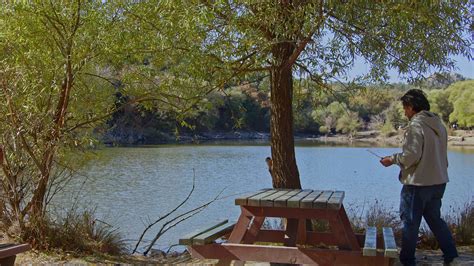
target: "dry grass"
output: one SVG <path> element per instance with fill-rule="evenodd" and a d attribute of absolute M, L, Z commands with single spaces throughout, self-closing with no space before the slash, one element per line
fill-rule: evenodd
<path fill-rule="evenodd" d="M 448 225 L 452 233 L 457 245 L 462 246 L 474 245 L 474 201 L 465 203 L 462 207 L 455 208 L 451 206 L 449 212 L 442 217 Z M 425 223 L 420 229 L 420 240 L 419 247 L 427 249 L 438 249 L 439 247 L 438 243 L 434 235 Z"/>
<path fill-rule="evenodd" d="M 367 212 L 365 207 L 365 203 L 362 208 L 356 208 L 352 206 L 348 209 L 348 213 L 351 224 L 354 231 L 360 233 L 364 232 L 366 227 L 372 226 L 377 227 L 378 231 L 383 227 L 391 227 L 394 231 L 396 236 L 400 232 L 401 228 L 401 223 L 399 218 L 398 211 L 391 207 L 386 206 L 380 201 L 376 199 L 375 201 L 367 206 Z"/>
<path fill-rule="evenodd" d="M 375 226 L 379 230 L 383 227 L 392 227 L 398 243 L 401 239 L 401 233 L 402 225 L 399 216 L 398 211 L 392 208 L 386 206 L 378 200 L 373 201 L 375 202 L 368 205 L 367 211 L 365 211 L 365 205 L 361 208 L 350 207 L 348 211 L 350 221 L 354 231 L 358 233 L 363 233 L 368 226 Z M 449 211 L 443 218 L 448 225 L 453 235 L 458 246 L 468 246 L 474 244 L 474 200 L 466 203 L 461 207 L 456 208 L 451 207 Z M 425 223 L 420 228 L 418 247 L 424 249 L 438 249 L 439 245 L 433 234 Z"/>
<path fill-rule="evenodd" d="M 48 218 L 40 222 L 31 222 L 22 235 L 23 239 L 28 241 L 37 249 L 45 251 L 54 251 L 56 250 L 78 255 L 78 256 L 107 254 L 108 255 L 120 255 L 124 253 L 126 246 L 120 234 L 110 225 L 100 221 L 94 217 L 94 211 L 88 211 L 78 212 L 76 209 L 68 212 L 62 217 L 55 219 L 55 220 Z M 41 243 L 35 242 L 31 243 L 34 239 L 41 239 Z"/>

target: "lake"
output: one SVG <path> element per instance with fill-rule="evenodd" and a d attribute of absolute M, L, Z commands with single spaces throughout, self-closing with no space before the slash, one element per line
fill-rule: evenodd
<path fill-rule="evenodd" d="M 161 238 L 155 248 L 163 249 L 178 242 L 179 237 L 204 226 L 209 221 L 215 221 L 226 218 L 236 220 L 240 212 L 238 207 L 234 205 L 234 198 L 239 194 L 271 187 L 271 179 L 264 159 L 270 155 L 270 147 L 266 144 L 228 144 L 168 145 L 122 148 L 105 148 L 97 152 L 97 159 L 89 162 L 71 184 L 70 190 L 66 190 L 57 196 L 55 202 L 58 207 L 70 206 L 72 191 L 80 190 L 79 200 L 86 207 L 96 206 L 96 217 L 118 228 L 130 245 L 134 245 L 145 225 L 165 214 L 181 202 L 191 189 L 194 176 L 196 188 L 188 204 L 184 205 L 182 211 L 189 210 L 211 199 L 222 191 L 221 199 L 211 204 L 207 209 L 169 231 Z M 341 190 L 346 192 L 344 203 L 347 209 L 356 212 L 362 212 L 377 200 L 389 208 L 397 211 L 401 186 L 398 180 L 398 166 L 386 168 L 380 165 L 378 159 L 367 151 L 367 147 L 326 146 L 310 141 L 297 143 L 296 154 L 301 181 L 303 188 Z M 450 179 L 445 194 L 443 212 L 459 207 L 473 198 L 474 192 L 474 149 L 449 149 L 449 173 Z M 368 149 L 380 155 L 388 155 L 399 151 L 399 148 L 389 148 L 376 147 Z M 146 239 L 151 239 L 155 235 L 149 235 Z"/>

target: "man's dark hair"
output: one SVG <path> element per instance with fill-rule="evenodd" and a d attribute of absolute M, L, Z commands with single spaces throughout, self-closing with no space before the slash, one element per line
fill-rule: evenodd
<path fill-rule="evenodd" d="M 419 112 L 423 110 L 429 111 L 430 109 L 430 105 L 428 100 L 422 90 L 416 89 L 412 89 L 408 91 L 400 98 L 400 99 L 403 105 L 406 106 L 412 106 L 412 107 L 415 112 Z"/>

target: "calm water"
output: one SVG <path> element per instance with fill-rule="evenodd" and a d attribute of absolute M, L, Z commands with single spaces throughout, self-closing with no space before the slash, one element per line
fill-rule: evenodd
<path fill-rule="evenodd" d="M 86 180 L 79 175 L 71 186 L 76 190 L 81 189 L 80 200 L 88 206 L 96 206 L 96 215 L 102 220 L 115 226 L 132 245 L 148 223 L 171 210 L 185 197 L 191 188 L 194 175 L 196 182 L 195 191 L 190 201 L 183 210 L 198 206 L 217 195 L 222 189 L 224 198 L 214 203 L 204 211 L 174 228 L 164 235 L 156 247 L 163 249 L 177 242 L 179 237 L 191 231 L 205 226 L 206 222 L 224 219 L 238 219 L 239 209 L 233 202 L 235 195 L 263 188 L 271 187 L 271 181 L 264 159 L 270 155 L 270 147 L 266 145 L 200 145 L 177 145 L 127 148 L 109 148 L 99 151 L 98 158 L 87 165 L 81 174 L 87 176 Z M 307 143 L 297 146 L 296 153 L 300 176 L 303 188 L 341 190 L 346 191 L 345 204 L 347 209 L 352 209 L 358 212 L 378 200 L 388 207 L 396 210 L 401 186 L 398 181 L 398 167 L 383 168 L 377 158 L 367 152 L 365 147 L 328 147 Z M 451 180 L 446 189 L 443 211 L 447 212 L 452 207 L 459 207 L 474 197 L 474 149 L 456 149 L 449 151 L 449 174 Z M 66 191 L 55 199 L 63 207 L 69 205 L 72 193 Z M 380 155 L 386 155 L 399 151 L 399 148 L 369 148 Z M 148 240 L 154 236 L 149 234 Z"/>

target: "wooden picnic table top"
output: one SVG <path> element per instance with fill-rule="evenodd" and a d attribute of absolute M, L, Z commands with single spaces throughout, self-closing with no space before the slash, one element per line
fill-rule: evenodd
<path fill-rule="evenodd" d="M 345 193 L 342 191 L 322 190 L 301 189 L 264 189 L 246 194 L 235 199 L 235 204 L 243 206 L 266 207 L 298 208 L 311 209 L 328 209 L 337 210 L 341 208 Z"/>

